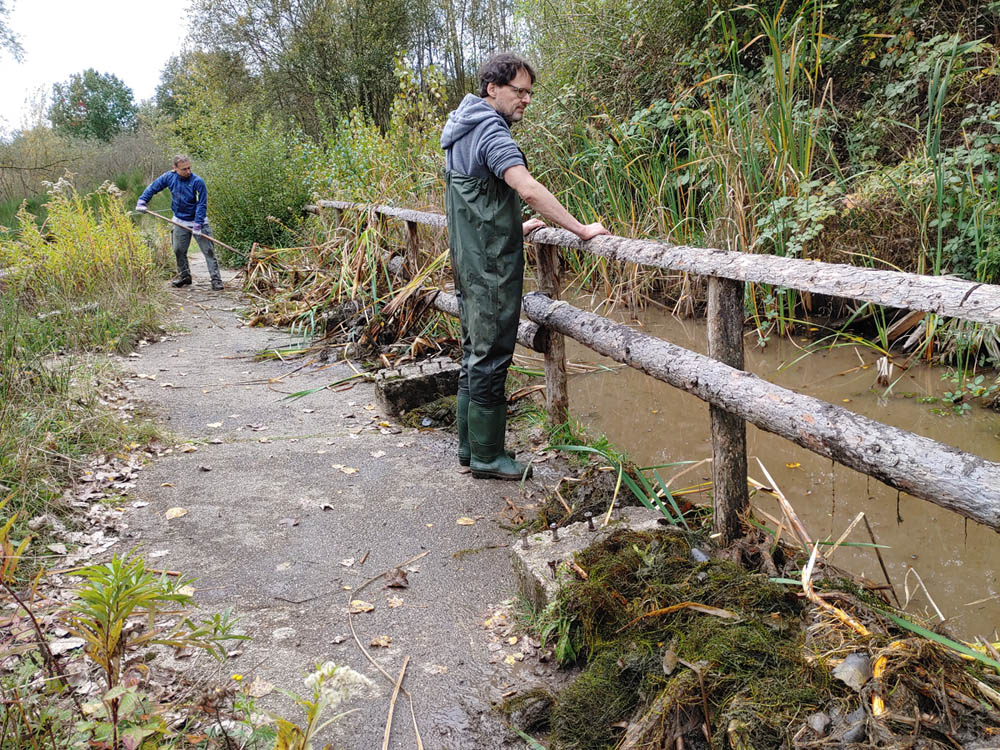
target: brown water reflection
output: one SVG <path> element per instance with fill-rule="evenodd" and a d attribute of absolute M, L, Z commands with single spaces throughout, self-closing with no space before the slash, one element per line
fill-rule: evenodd
<path fill-rule="evenodd" d="M 909 610 L 930 606 L 910 568 L 922 578 L 935 602 L 958 633 L 992 635 L 1000 625 L 1000 535 L 925 501 L 904 494 L 748 424 L 749 474 L 763 481 L 756 457 L 762 460 L 814 536 L 838 538 L 859 511 L 865 511 L 879 542 L 892 547 L 882 553 L 901 598 L 907 581 L 912 597 Z M 843 406 L 866 416 L 944 442 L 993 461 L 1000 461 L 1000 414 L 976 408 L 967 416 L 939 415 L 919 397 L 940 395 L 945 389 L 940 370 L 916 366 L 903 376 L 886 399 L 881 397 L 882 389 L 874 390 L 876 353 L 858 346 L 815 353 L 782 370 L 778 369 L 802 354 L 802 344 L 772 337 L 766 349 L 755 347 L 756 336 L 747 336 L 747 370 L 785 387 Z M 708 408 L 702 401 L 627 367 L 614 371 L 572 376 L 569 385 L 571 412 L 594 433 L 604 433 L 642 466 L 711 456 Z M 655 310 L 642 312 L 642 323 L 618 315 L 619 319 L 669 341 L 704 354 L 706 347 L 703 321 L 681 321 Z M 884 580 L 873 551 L 841 547 L 832 561 L 878 582 Z M 568 356 L 571 361 L 615 364 L 567 339 Z M 684 476 L 677 484 L 685 487 L 711 475 L 699 469 L 697 476 Z M 862 522 L 851 534 L 851 541 L 869 541 Z M 777 504 L 767 499 L 759 500 L 761 509 L 778 516 Z"/>

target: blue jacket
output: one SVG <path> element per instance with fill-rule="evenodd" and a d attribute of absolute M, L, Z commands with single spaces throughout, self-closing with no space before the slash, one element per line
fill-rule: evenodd
<path fill-rule="evenodd" d="M 170 190 L 174 217 L 179 220 L 201 224 L 205 224 L 207 208 L 207 189 L 203 179 L 193 173 L 186 179 L 182 179 L 175 171 L 168 171 L 156 178 L 143 192 L 139 199 L 146 204 L 157 193 L 166 188 Z"/>

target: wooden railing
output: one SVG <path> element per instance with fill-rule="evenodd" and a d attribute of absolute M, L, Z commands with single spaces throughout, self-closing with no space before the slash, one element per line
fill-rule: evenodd
<path fill-rule="evenodd" d="M 739 533 L 739 517 L 748 504 L 745 421 L 897 488 L 1000 531 L 1000 464 L 857 414 L 842 407 L 784 389 L 743 370 L 744 282 L 755 282 L 990 324 L 1000 323 L 1000 286 L 975 283 L 958 279 L 861 268 L 853 266 L 683 246 L 611 236 L 581 242 L 575 235 L 561 229 L 547 228 L 534 231 L 528 239 L 537 246 L 539 292 L 529 293 L 523 301 L 524 320 L 519 328 L 518 342 L 545 353 L 546 393 L 550 416 L 557 423 L 565 420 L 568 412 L 563 335 L 709 402 L 712 426 L 715 529 L 727 541 Z M 609 259 L 708 276 L 708 356 L 700 355 L 560 301 L 559 247 L 574 248 Z M 447 227 L 445 216 L 399 208 L 322 200 L 313 210 L 363 210 L 407 222 L 407 266 L 416 271 L 418 254 L 417 224 Z M 454 315 L 458 312 L 455 296 L 440 292 L 434 307 Z"/>

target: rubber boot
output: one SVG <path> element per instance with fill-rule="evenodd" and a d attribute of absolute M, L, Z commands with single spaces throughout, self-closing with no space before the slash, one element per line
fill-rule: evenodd
<path fill-rule="evenodd" d="M 181 275 L 171 280 L 171 285 L 176 288 L 187 286 L 192 284 L 192 279 L 190 275 Z"/>
<path fill-rule="evenodd" d="M 471 450 L 469 442 L 468 423 L 468 413 L 470 401 L 469 395 L 459 392 L 456 401 L 456 417 L 459 441 L 458 454 L 459 462 L 460 466 L 465 467 L 470 466 L 471 454 Z M 506 450 L 506 455 L 512 459 L 515 457 L 514 451 Z"/>
<path fill-rule="evenodd" d="M 506 403 L 490 407 L 485 407 L 470 401 L 468 409 L 468 433 L 471 452 L 470 461 L 471 473 L 474 478 L 487 478 L 518 481 L 532 476 L 532 469 L 512 459 L 504 449 L 504 443 L 506 423 Z"/>

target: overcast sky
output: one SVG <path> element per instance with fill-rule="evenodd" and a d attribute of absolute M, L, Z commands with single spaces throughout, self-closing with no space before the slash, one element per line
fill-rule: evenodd
<path fill-rule="evenodd" d="M 0 130 L 7 132 L 21 128 L 30 111 L 26 103 L 41 87 L 46 103 L 50 98 L 53 84 L 91 67 L 102 73 L 112 73 L 132 89 L 137 103 L 153 96 L 162 69 L 169 57 L 179 52 L 186 34 L 187 0 L 168 0 L 164 2 L 138 2 L 134 0 L 14 0 L 13 11 L 9 18 L 10 26 L 20 37 L 25 53 L 23 63 L 17 64 L 7 53 L 0 53 Z"/>

